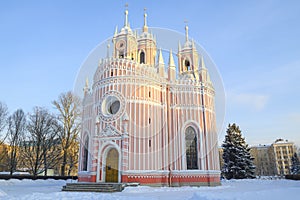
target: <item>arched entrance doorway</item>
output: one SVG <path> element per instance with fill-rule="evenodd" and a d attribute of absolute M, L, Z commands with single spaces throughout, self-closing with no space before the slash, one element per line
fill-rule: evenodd
<path fill-rule="evenodd" d="M 119 156 L 118 151 L 114 148 L 113 148 L 108 151 L 106 159 L 106 171 L 105 182 L 118 182 L 118 176 L 119 168 L 118 170 L 119 164 Z"/>

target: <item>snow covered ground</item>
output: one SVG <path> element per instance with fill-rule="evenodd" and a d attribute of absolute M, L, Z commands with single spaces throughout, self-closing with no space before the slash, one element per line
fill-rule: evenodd
<path fill-rule="evenodd" d="M 0 180 L 0 199 L 10 200 L 15 199 L 38 200 L 43 199 L 52 200 L 61 199 L 66 200 L 70 199 L 87 200 L 97 199 L 104 200 L 117 199 L 122 200 L 133 199 L 152 200 L 152 199 L 191 200 L 208 200 L 223 199 L 230 200 L 234 199 L 249 200 L 253 200 L 268 199 L 277 200 L 299 199 L 300 195 L 300 181 L 284 180 L 263 180 L 259 179 L 251 180 L 239 180 L 223 181 L 222 186 L 214 187 L 180 187 L 172 188 L 166 187 L 158 188 L 142 186 L 136 187 L 126 187 L 123 192 L 115 193 L 90 193 L 68 192 L 61 192 L 62 185 L 66 185 L 66 181 L 47 180 L 38 180 L 34 181 L 30 180 L 21 180 L 23 181 L 12 179 L 14 180 Z M 70 179 L 68 182 L 72 182 Z"/>

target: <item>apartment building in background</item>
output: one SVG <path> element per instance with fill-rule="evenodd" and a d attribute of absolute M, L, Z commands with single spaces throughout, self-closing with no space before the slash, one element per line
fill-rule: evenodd
<path fill-rule="evenodd" d="M 271 144 L 267 145 L 262 145 L 262 144 L 255 146 L 250 147 L 250 152 L 254 160 L 254 165 L 256 166 L 255 175 L 258 176 L 282 176 L 288 174 L 290 174 L 290 170 L 292 165 L 292 157 L 296 150 L 294 143 L 287 140 L 282 139 L 278 139 Z M 220 166 L 221 170 L 224 163 L 222 157 L 223 153 L 223 149 L 219 147 Z"/>

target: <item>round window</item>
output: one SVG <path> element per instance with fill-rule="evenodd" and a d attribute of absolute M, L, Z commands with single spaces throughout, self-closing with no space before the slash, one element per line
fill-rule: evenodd
<path fill-rule="evenodd" d="M 99 119 L 101 121 L 110 122 L 114 121 L 118 119 L 122 116 L 125 111 L 125 99 L 123 96 L 123 95 L 116 91 L 110 91 L 106 93 L 105 93 L 102 98 L 98 106 L 97 107 Z"/>
<path fill-rule="evenodd" d="M 115 101 L 109 106 L 108 111 L 110 114 L 115 114 L 119 111 L 120 105 L 120 101 L 116 100 L 118 101 Z"/>
<path fill-rule="evenodd" d="M 115 115 L 120 109 L 120 101 L 117 97 L 113 96 L 107 96 L 103 102 L 102 103 L 102 113 L 107 116 L 110 115 Z"/>

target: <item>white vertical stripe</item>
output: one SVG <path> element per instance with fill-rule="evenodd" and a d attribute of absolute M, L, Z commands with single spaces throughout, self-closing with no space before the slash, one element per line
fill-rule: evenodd
<path fill-rule="evenodd" d="M 142 145 L 143 147 L 142 146 L 143 151 L 141 152 L 143 152 L 142 156 L 143 162 L 143 167 L 144 171 L 146 168 L 145 164 L 146 154 L 147 149 L 146 146 L 147 130 L 146 129 L 147 121 L 146 117 L 147 118 L 146 114 L 145 110 L 146 112 L 146 102 L 145 100 L 143 104 L 142 104 L 143 120 L 143 124 L 144 126 L 142 131 L 143 133 L 143 138 L 142 142 L 143 141 Z M 146 86 L 143 86 L 143 91 L 142 98 L 146 100 Z"/>
<path fill-rule="evenodd" d="M 136 119 L 137 108 L 136 110 L 137 104 L 135 103 L 133 103 L 134 109 L 134 114 L 133 112 L 134 117 L 134 121 L 132 123 L 134 127 L 134 134 L 133 132 L 134 138 L 134 153 L 133 151 L 134 157 L 134 170 L 140 169 L 138 168 L 139 164 L 138 162 L 137 164 L 138 159 L 137 144 L 135 143 L 139 142 L 137 140 L 136 125 L 137 117 Z M 131 97 L 133 98 L 133 100 L 136 95 L 135 93 L 136 91 L 136 81 L 135 79 L 134 86 L 134 90 L 132 95 L 135 95 Z"/>

